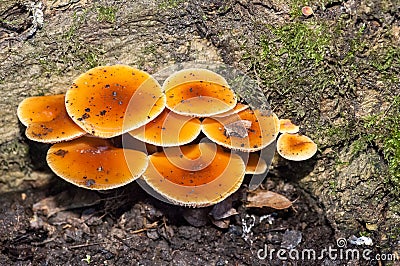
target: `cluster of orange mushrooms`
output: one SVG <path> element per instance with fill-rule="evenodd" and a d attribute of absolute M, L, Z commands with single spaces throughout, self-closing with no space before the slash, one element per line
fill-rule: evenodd
<path fill-rule="evenodd" d="M 18 105 L 18 117 L 26 127 L 26 136 L 32 140 L 45 143 L 56 143 L 49 148 L 47 155 L 48 165 L 58 176 L 78 186 L 95 190 L 103 190 L 119 187 L 140 178 L 159 194 L 175 204 L 196 207 L 208 206 L 220 202 L 238 189 L 243 181 L 245 174 L 259 174 L 267 171 L 267 163 L 257 154 L 277 139 L 277 150 L 280 155 L 291 160 L 305 160 L 313 156 L 317 149 L 315 143 L 307 137 L 297 134 L 299 128 L 287 120 L 279 120 L 274 113 L 251 109 L 247 104 L 238 102 L 237 97 L 225 79 L 218 74 L 206 69 L 185 69 L 174 73 L 165 80 L 162 86 L 149 73 L 124 65 L 114 65 L 96 67 L 79 76 L 64 95 L 31 97 L 24 100 Z M 143 144 L 144 149 L 126 145 L 118 145 L 116 139 L 121 136 Z"/>

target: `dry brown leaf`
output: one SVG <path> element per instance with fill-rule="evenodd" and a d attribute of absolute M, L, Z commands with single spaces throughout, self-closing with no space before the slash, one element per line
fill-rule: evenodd
<path fill-rule="evenodd" d="M 237 200 L 238 199 L 238 195 L 239 194 L 235 193 L 229 197 L 213 206 L 212 211 L 208 214 L 215 220 L 221 220 L 237 214 L 238 214 L 237 210 L 232 207 L 233 206 L 233 202 Z"/>
<path fill-rule="evenodd" d="M 248 136 L 248 130 L 251 126 L 252 122 L 248 120 L 240 120 L 231 123 L 224 126 L 225 128 L 225 135 L 228 137 L 232 136 L 242 138 L 244 138 Z"/>
<path fill-rule="evenodd" d="M 247 199 L 248 203 L 245 205 L 248 207 L 255 207 L 257 208 L 268 207 L 279 210 L 286 209 L 292 206 L 292 202 L 284 196 L 280 194 L 271 191 L 267 191 L 258 189 L 259 190 L 252 191 L 248 194 Z"/>
<path fill-rule="evenodd" d="M 230 219 L 217 220 L 213 220 L 212 218 L 212 223 L 219 228 L 224 229 L 228 228 L 230 223 Z"/>

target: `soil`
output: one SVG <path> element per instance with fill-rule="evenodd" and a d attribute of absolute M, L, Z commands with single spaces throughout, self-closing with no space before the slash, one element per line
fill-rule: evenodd
<path fill-rule="evenodd" d="M 304 22 L 307 18 L 294 14 L 301 11 L 302 1 L 173 1 L 118 1 L 60 0 L 53 1 L 5 0 L 0 3 L 0 86 L 2 94 L 0 102 L 0 265 L 387 265 L 399 263 L 391 260 L 381 261 L 373 259 L 376 254 L 397 254 L 400 246 L 399 231 L 399 198 L 392 193 L 392 185 L 382 179 L 389 169 L 378 142 L 355 154 L 352 149 L 356 140 L 336 133 L 330 138 L 319 132 L 319 125 L 334 124 L 341 128 L 344 114 L 353 113 L 351 125 L 355 125 L 379 103 L 380 111 L 390 105 L 388 96 L 400 93 L 399 84 L 385 87 L 373 80 L 376 73 L 357 68 L 354 73 L 354 83 L 345 78 L 323 92 L 294 91 L 290 106 L 287 100 L 288 95 L 266 86 L 266 78 L 262 75 L 261 39 L 270 34 L 270 27 L 279 27 L 296 19 Z M 246 207 L 248 177 L 236 193 L 219 205 L 196 209 L 175 206 L 164 203 L 150 196 L 135 183 L 106 192 L 96 192 L 76 187 L 55 176 L 46 165 L 45 154 L 49 146 L 32 142 L 24 137 L 24 126 L 17 120 L 16 109 L 19 102 L 29 96 L 63 93 L 75 77 L 86 70 L 97 65 L 123 63 L 154 73 L 174 63 L 193 60 L 216 61 L 231 65 L 257 79 L 278 116 L 296 120 L 319 145 L 319 152 L 313 159 L 303 162 L 289 162 L 275 156 L 269 173 L 261 188 L 284 195 L 293 202 L 292 207 L 282 210 Z M 339 40 L 336 49 L 341 50 L 340 44 L 355 39 L 358 25 L 365 25 L 366 50 L 354 57 L 363 62 L 369 51 L 381 43 L 400 44 L 399 3 L 384 1 L 313 1 L 314 18 L 332 25 L 350 23 L 341 36 L 348 36 L 347 40 Z M 360 251 L 371 250 L 370 259 L 352 258 L 333 252 L 337 257 L 325 254 L 315 259 L 279 258 L 278 249 L 315 250 L 317 255 L 330 248 L 345 250 L 338 240 L 345 240 L 347 247 Z M 374 242 L 371 246 L 350 244 L 351 237 L 366 236 Z M 236 212 L 225 219 L 215 214 L 232 209 Z M 327 64 L 335 70 L 342 71 L 334 59 Z M 306 71 L 305 65 L 295 75 L 301 79 Z M 271 257 L 262 258 L 270 250 Z"/>

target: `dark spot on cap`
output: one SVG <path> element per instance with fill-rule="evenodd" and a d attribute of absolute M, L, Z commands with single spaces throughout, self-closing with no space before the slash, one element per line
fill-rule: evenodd
<path fill-rule="evenodd" d="M 66 153 L 67 155 L 68 151 L 61 149 L 57 150 L 55 153 L 54 151 L 54 155 L 59 156 L 61 156 L 63 158 L 65 155 Z"/>
<path fill-rule="evenodd" d="M 86 119 L 90 117 L 91 116 L 87 113 L 84 113 L 81 118 L 82 119 Z"/>

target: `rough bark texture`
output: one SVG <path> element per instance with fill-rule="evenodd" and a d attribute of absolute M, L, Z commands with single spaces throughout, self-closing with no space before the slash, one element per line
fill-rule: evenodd
<path fill-rule="evenodd" d="M 399 95 L 399 2 L 379 1 L 313 2 L 317 29 L 321 22 L 327 29 L 338 28 L 341 38 L 323 46 L 324 52 L 313 50 L 316 55 L 323 54 L 326 70 L 323 78 L 330 76 L 331 80 L 321 79 L 321 89 L 313 89 L 312 70 L 315 64 L 305 61 L 281 79 L 288 83 L 269 84 L 269 56 L 264 39 L 281 42 L 276 48 L 285 48 L 284 36 L 273 30 L 295 21 L 306 21 L 304 17 L 296 15 L 302 5 L 301 1 L 133 1 L 111 1 L 61 0 L 53 1 L 3 0 L 0 4 L 0 138 L 0 207 L 0 241 L 3 245 L 0 263 L 8 264 L 19 261 L 38 263 L 81 263 L 88 253 L 98 265 L 136 263 L 148 264 L 152 262 L 197 265 L 213 263 L 217 265 L 267 263 L 256 258 L 256 251 L 266 243 L 279 246 L 285 229 L 300 230 L 304 236 L 300 247 L 321 249 L 335 243 L 335 238 L 366 234 L 374 240 L 374 252 L 396 252 L 400 233 L 399 198 L 394 191 L 397 184 L 388 181 L 388 165 L 382 153 L 382 145 L 379 141 L 367 144 L 365 149 L 358 148 L 362 120 L 369 115 L 384 112 L 391 107 L 393 96 Z M 319 143 L 320 151 L 314 159 L 299 164 L 276 159 L 264 187 L 286 195 L 293 200 L 298 197 L 295 207 L 299 211 L 279 212 L 273 226 L 259 220 L 259 216 L 274 213 L 270 210 L 255 211 L 238 206 L 239 215 L 232 221 L 228 231 L 222 231 L 210 225 L 197 228 L 190 226 L 180 217 L 186 215 L 187 209 L 166 206 L 144 195 L 131 197 L 132 193 L 145 193 L 134 185 L 111 194 L 101 195 L 100 208 L 96 192 L 89 203 L 73 207 L 67 206 L 52 220 L 33 208 L 34 204 L 67 188 L 73 194 L 90 193 L 61 183 L 47 168 L 44 159 L 47 146 L 28 141 L 24 136 L 24 128 L 17 120 L 16 109 L 19 102 L 29 96 L 63 93 L 79 74 L 96 65 L 123 63 L 154 73 L 174 63 L 193 60 L 217 61 L 232 65 L 254 77 L 259 82 L 272 107 L 279 117 L 291 118 L 301 124 L 303 131 Z M 253 214 L 257 222 L 251 234 L 243 232 L 249 214 Z M 290 51 L 279 53 L 275 66 L 291 57 Z M 394 48 L 392 57 L 378 53 L 390 46 Z M 339 261 L 326 260 L 316 265 L 339 265 Z M 284 90 L 297 80 L 300 84 L 295 90 Z M 382 57 L 381 68 L 369 62 Z M 133 230 L 148 228 L 141 234 L 130 235 Z M 272 260 L 270 265 L 279 265 L 279 260 Z M 157 227 L 147 226 L 156 221 Z M 364 262 L 352 262 L 360 266 Z M 388 60 L 393 60 L 385 69 Z"/>

